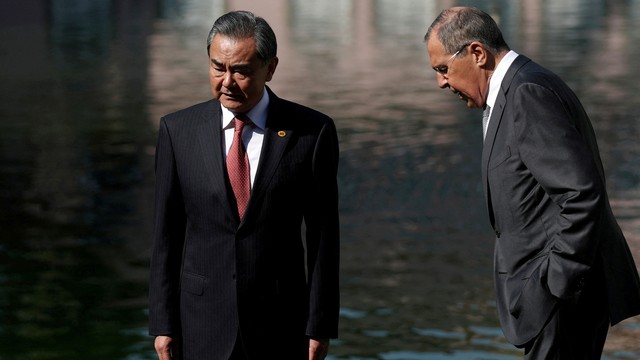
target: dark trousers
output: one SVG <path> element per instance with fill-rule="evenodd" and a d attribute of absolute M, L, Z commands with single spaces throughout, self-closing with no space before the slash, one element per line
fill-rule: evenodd
<path fill-rule="evenodd" d="M 525 346 L 525 360 L 600 360 L 610 323 L 606 295 L 603 279 L 593 279 L 591 286 L 586 288 L 577 304 L 569 303 L 561 303 L 538 336 Z"/>

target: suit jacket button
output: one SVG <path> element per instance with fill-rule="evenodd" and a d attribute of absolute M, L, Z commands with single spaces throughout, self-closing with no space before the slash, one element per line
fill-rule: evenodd
<path fill-rule="evenodd" d="M 495 233 L 497 238 L 500 238 L 501 234 L 499 231 L 496 231 Z"/>

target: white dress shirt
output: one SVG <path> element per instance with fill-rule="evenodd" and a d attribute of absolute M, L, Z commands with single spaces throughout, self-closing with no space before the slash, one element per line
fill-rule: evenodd
<path fill-rule="evenodd" d="M 264 132 L 266 124 L 269 101 L 269 95 L 265 88 L 261 100 L 245 115 L 251 120 L 251 124 L 248 124 L 244 127 L 242 137 L 249 161 L 251 187 L 253 187 L 255 177 L 259 164 L 264 136 Z M 222 127 L 224 135 L 223 148 L 226 157 L 232 144 L 234 132 L 234 127 L 233 120 L 235 115 L 223 106 L 221 106 L 222 112 Z"/>
<path fill-rule="evenodd" d="M 499 91 L 502 82 L 509 68 L 513 62 L 519 55 L 515 51 L 511 50 L 504 56 L 498 64 L 489 82 L 489 89 L 486 102 L 486 106 L 490 106 L 489 120 L 487 123 L 487 127 L 490 120 Z"/>

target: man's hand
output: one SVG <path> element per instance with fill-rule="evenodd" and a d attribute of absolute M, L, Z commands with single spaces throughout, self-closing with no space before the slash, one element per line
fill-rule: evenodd
<path fill-rule="evenodd" d="M 158 356 L 158 360 L 179 360 L 182 358 L 181 354 L 181 350 L 178 341 L 168 336 L 157 336 L 154 342 L 154 346 Z"/>
<path fill-rule="evenodd" d="M 309 360 L 324 360 L 328 353 L 329 347 L 329 339 L 309 339 Z"/>

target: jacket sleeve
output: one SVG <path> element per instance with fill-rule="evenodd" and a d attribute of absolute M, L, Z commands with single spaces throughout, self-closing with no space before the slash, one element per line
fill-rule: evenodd
<path fill-rule="evenodd" d="M 180 329 L 179 318 L 179 283 L 185 232 L 186 216 L 175 163 L 174 150 L 167 124 L 165 118 L 161 119 L 156 150 L 155 167 L 156 180 L 154 224 L 153 233 L 153 248 L 151 258 L 149 294 L 149 335 L 173 335 L 179 333 Z"/>
<path fill-rule="evenodd" d="M 309 316 L 307 324 L 307 335 L 316 338 L 336 338 L 338 333 L 339 301 L 339 226 L 337 172 L 339 154 L 337 134 L 334 123 L 330 119 L 321 130 L 315 148 L 312 162 L 313 182 L 311 197 L 305 215 L 306 232 L 310 286 Z"/>
<path fill-rule="evenodd" d="M 593 135 L 581 133 L 585 127 L 579 123 L 589 121 L 580 104 L 573 94 L 564 93 L 564 89 L 554 90 L 550 87 L 531 83 L 526 83 L 516 88 L 514 96 L 515 115 L 514 119 L 520 155 L 527 169 L 552 200 L 559 208 L 558 215 L 553 220 L 556 232 L 547 234 L 551 241 L 548 262 L 547 284 L 552 295 L 565 300 L 575 300 L 580 296 L 584 276 L 593 264 L 599 240 L 598 225 L 605 199 L 604 186 L 593 151 L 589 146 L 586 138 Z"/>

